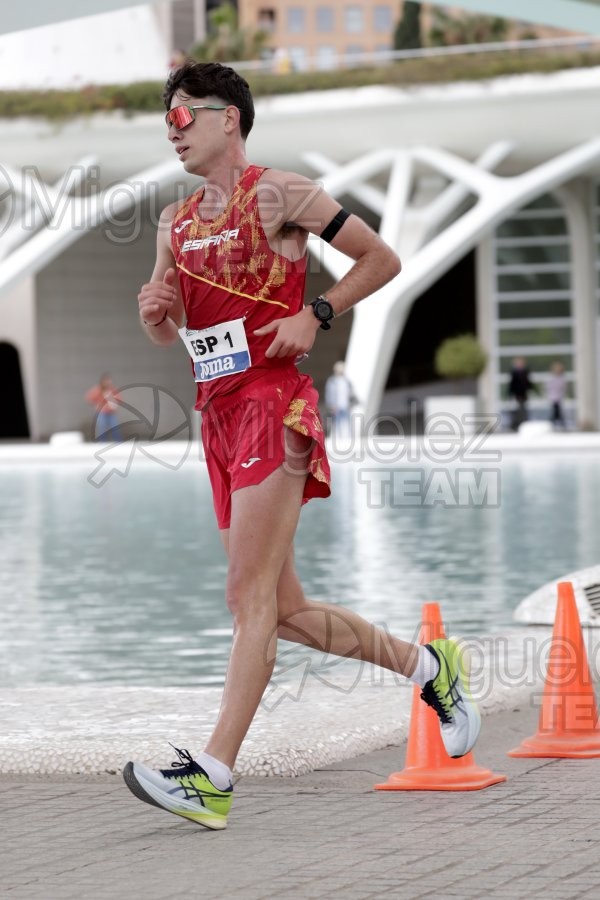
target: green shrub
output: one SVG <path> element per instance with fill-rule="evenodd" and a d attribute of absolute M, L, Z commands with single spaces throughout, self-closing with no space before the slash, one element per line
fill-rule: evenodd
<path fill-rule="evenodd" d="M 435 355 L 434 364 L 437 374 L 445 378 L 453 379 L 476 378 L 483 372 L 487 364 L 488 357 L 475 335 L 467 334 L 446 339 L 438 348 Z"/>
<path fill-rule="evenodd" d="M 487 54 L 399 60 L 388 65 L 333 71 L 295 72 L 287 74 L 274 74 L 270 72 L 242 72 L 247 79 L 256 97 L 299 92 L 389 84 L 403 86 L 493 78 L 502 75 L 532 72 L 550 72 L 569 68 L 599 66 L 600 54 L 597 50 L 578 51 L 540 52 L 524 54 L 518 51 Z M 40 117 L 58 121 L 99 112 L 122 110 L 127 113 L 163 111 L 163 82 L 141 82 L 127 85 L 89 86 L 75 91 L 0 91 L 0 118 L 14 118 L 18 116 Z"/>
<path fill-rule="evenodd" d="M 128 85 L 87 86 L 77 91 L 60 91 L 56 90 L 29 92 L 12 91 L 0 92 L 0 118 L 13 118 L 19 116 L 45 118 L 52 121 L 63 120 L 99 112 L 108 112 L 120 109 L 130 112 L 152 112 L 164 110 L 162 98 L 163 85 L 155 82 L 141 82 Z"/>

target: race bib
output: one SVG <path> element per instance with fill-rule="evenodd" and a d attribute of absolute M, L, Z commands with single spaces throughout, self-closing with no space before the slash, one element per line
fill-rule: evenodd
<path fill-rule="evenodd" d="M 242 318 L 200 330 L 193 330 L 183 327 L 178 332 L 186 347 L 194 365 L 195 382 L 205 382 L 243 372 L 251 366 L 251 359 Z"/>

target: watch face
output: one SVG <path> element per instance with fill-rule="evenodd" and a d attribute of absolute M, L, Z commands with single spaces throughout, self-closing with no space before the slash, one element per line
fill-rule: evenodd
<path fill-rule="evenodd" d="M 321 300 L 314 304 L 315 312 L 318 319 L 325 320 L 332 317 L 332 313 L 333 311 L 331 305 L 327 300 Z"/>

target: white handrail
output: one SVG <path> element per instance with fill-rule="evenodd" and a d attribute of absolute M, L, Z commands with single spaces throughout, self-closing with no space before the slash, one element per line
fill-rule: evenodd
<path fill-rule="evenodd" d="M 402 60 L 482 54 L 509 51 L 522 51 L 548 49 L 594 49 L 600 44 L 600 38 L 593 35 L 584 34 L 557 38 L 498 41 L 495 42 L 420 48 L 401 50 L 338 54 L 330 56 L 331 64 L 327 69 L 350 68 L 368 64 L 384 64 Z M 274 74 L 274 60 L 270 58 L 258 60 L 230 61 L 226 64 L 239 71 L 261 71 Z"/>

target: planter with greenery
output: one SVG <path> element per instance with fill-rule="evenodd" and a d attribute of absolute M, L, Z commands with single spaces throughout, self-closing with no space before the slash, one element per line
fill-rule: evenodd
<path fill-rule="evenodd" d="M 492 78 L 503 75 L 532 72 L 548 72 L 572 68 L 600 66 L 600 54 L 596 49 L 577 50 L 532 51 L 525 56 L 518 51 L 465 56 L 402 60 L 388 65 L 333 71 L 293 72 L 284 75 L 267 72 L 244 72 L 256 97 L 298 92 L 388 84 L 404 87 L 417 85 Z M 96 113 L 119 111 L 126 115 L 155 111 L 164 113 L 162 99 L 163 83 L 141 82 L 127 85 L 91 85 L 78 90 L 0 91 L 0 120 L 28 116 L 59 122 Z"/>
<path fill-rule="evenodd" d="M 434 365 L 436 372 L 442 377 L 455 380 L 476 378 L 484 372 L 489 357 L 474 334 L 465 334 L 449 338 L 441 343 L 435 354 Z"/>
<path fill-rule="evenodd" d="M 477 396 L 471 393 L 467 395 L 465 382 L 478 378 L 486 368 L 488 356 L 475 335 L 470 333 L 446 339 L 437 349 L 434 361 L 435 371 L 444 378 L 458 383 L 459 393 L 427 397 L 425 401 L 425 419 L 431 427 L 433 416 L 438 421 L 444 420 L 462 433 L 471 433 L 476 430 L 473 418 L 477 413 Z"/>

